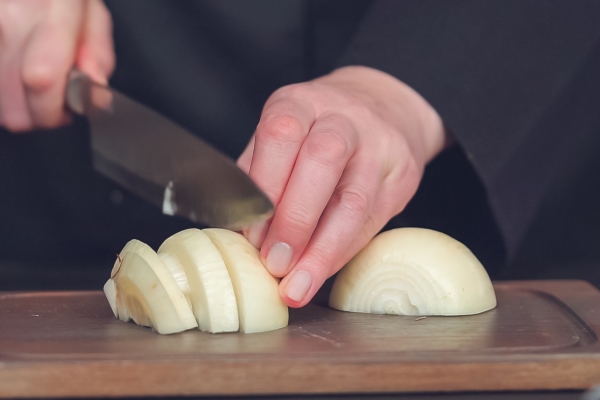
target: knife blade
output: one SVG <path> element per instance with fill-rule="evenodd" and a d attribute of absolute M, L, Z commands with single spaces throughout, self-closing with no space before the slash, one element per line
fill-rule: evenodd
<path fill-rule="evenodd" d="M 140 197 L 162 208 L 164 214 L 181 216 L 192 221 L 212 226 L 238 230 L 270 217 L 273 212 L 273 205 L 267 197 L 233 161 L 194 135 L 147 107 L 127 97 L 113 88 L 95 83 L 86 74 L 74 70 L 67 81 L 66 102 L 71 110 L 88 118 L 90 123 L 91 141 L 94 167 L 98 171 Z"/>

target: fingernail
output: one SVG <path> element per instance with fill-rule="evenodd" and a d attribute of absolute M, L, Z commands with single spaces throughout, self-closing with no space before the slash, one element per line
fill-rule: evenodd
<path fill-rule="evenodd" d="M 294 273 L 286 286 L 285 290 L 287 297 L 296 302 L 300 302 L 304 299 L 310 288 L 312 283 L 312 279 L 311 274 L 307 271 L 303 270 L 299 270 Z"/>
<path fill-rule="evenodd" d="M 282 242 L 277 242 L 270 248 L 269 252 L 265 261 L 266 266 L 270 273 L 275 276 L 283 276 L 287 271 L 289 267 L 292 257 L 292 251 L 291 247 L 287 244 Z"/>
<path fill-rule="evenodd" d="M 254 247 L 259 248 L 262 243 L 263 235 L 263 231 L 266 225 L 266 222 L 262 222 L 255 224 L 248 229 L 246 235 L 248 240 Z"/>

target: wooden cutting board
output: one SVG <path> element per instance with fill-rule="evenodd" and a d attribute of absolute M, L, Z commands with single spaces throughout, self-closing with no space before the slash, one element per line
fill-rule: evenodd
<path fill-rule="evenodd" d="M 498 308 L 480 315 L 465 317 L 431 317 L 423 318 L 344 313 L 316 305 L 290 311 L 290 324 L 286 329 L 258 334 L 207 334 L 196 330 L 162 337 L 148 329 L 116 320 L 101 292 L 0 293 L 0 397 L 137 396 L 322 393 L 377 393 L 390 392 L 584 389 L 600 382 L 600 292 L 587 283 L 578 281 L 497 282 Z"/>

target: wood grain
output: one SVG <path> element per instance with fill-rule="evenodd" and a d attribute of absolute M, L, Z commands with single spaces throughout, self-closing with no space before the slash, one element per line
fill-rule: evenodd
<path fill-rule="evenodd" d="M 423 318 L 344 313 L 314 304 L 290 313 L 290 325 L 285 329 L 259 334 L 207 334 L 195 330 L 163 337 L 147 329 L 115 319 L 101 292 L 49 292 L 0 294 L 0 397 L 44 397 L 209 395 L 252 394 L 363 393 L 458 391 L 585 389 L 600 382 L 600 292 L 587 283 L 578 281 L 496 282 L 498 307 L 490 312 L 470 317 L 431 317 Z"/>

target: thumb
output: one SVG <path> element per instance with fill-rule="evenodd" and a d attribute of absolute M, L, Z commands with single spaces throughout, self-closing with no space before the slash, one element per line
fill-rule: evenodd
<path fill-rule="evenodd" d="M 79 69 L 86 73 L 95 81 L 104 84 L 106 84 L 115 67 L 115 58 L 112 34 L 112 20 L 109 11 L 101 0 L 89 0 L 86 11 L 83 28 L 81 33 L 80 44 L 76 58 L 76 64 Z"/>

